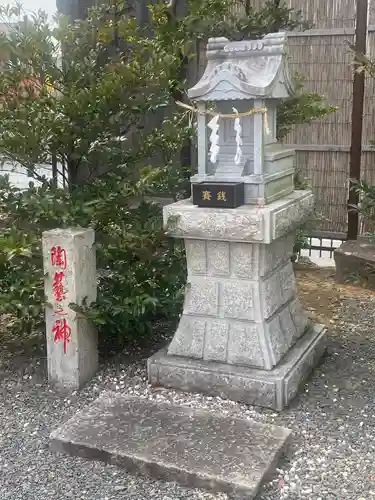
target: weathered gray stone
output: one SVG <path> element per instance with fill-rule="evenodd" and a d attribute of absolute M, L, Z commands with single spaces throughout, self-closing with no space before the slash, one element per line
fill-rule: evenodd
<path fill-rule="evenodd" d="M 254 369 L 225 363 L 221 364 L 217 362 L 205 362 L 191 358 L 166 356 L 164 349 L 149 359 L 148 372 L 149 382 L 154 386 L 160 386 L 177 389 L 183 391 L 200 393 L 269 408 L 277 408 L 277 380 L 267 377 L 268 372 L 264 371 L 265 377 L 261 378 Z"/>
<path fill-rule="evenodd" d="M 236 282 L 235 280 L 221 282 L 221 291 L 222 299 L 221 310 L 224 317 L 227 318 L 251 320 L 255 320 L 254 301 L 254 285 L 251 283 L 245 283 L 240 281 Z"/>
<path fill-rule="evenodd" d="M 206 245 L 206 241 L 200 240 L 186 240 L 185 244 L 186 256 L 187 260 L 189 263 L 189 273 L 196 275 L 206 275 L 207 271 L 207 262 Z"/>
<path fill-rule="evenodd" d="M 280 269 L 280 281 L 282 298 L 284 303 L 288 301 L 294 297 L 296 293 L 296 288 L 294 272 L 293 267 L 290 260 L 287 264 Z"/>
<path fill-rule="evenodd" d="M 272 369 L 302 334 L 307 325 L 307 320 L 302 313 L 298 300 L 295 296 L 296 290 L 293 268 L 289 259 L 294 242 L 294 236 L 289 234 L 269 244 L 258 244 L 206 241 L 204 247 L 196 240 L 190 241 L 188 256 L 188 269 L 189 273 L 185 304 L 180 324 L 168 350 L 169 354 L 262 368 L 268 370 Z M 203 255 L 207 273 L 203 275 L 203 266 L 197 266 L 196 254 Z M 198 268 L 201 274 L 195 274 Z"/>
<path fill-rule="evenodd" d="M 97 333 L 93 325 L 86 317 L 70 308 L 69 304 L 84 305 L 89 305 L 96 300 L 96 277 L 95 234 L 92 229 L 79 229 L 57 229 L 49 231 L 43 233 L 43 247 L 45 286 L 45 294 L 47 298 L 46 317 L 46 324 L 48 379 L 51 384 L 62 389 L 74 390 L 79 388 L 94 375 L 98 368 Z"/>
<path fill-rule="evenodd" d="M 304 192 L 311 194 L 306 196 L 301 199 L 299 203 L 295 203 L 283 204 L 273 211 L 271 224 L 272 230 L 272 239 L 276 239 L 293 230 L 310 216 L 314 208 L 314 197 L 311 192 Z M 299 191 L 295 191 L 293 194 L 298 196 Z M 290 198 L 288 197 L 284 199 Z"/>
<path fill-rule="evenodd" d="M 260 339 L 260 335 L 258 329 L 260 329 L 259 325 L 255 324 L 246 324 L 238 322 L 232 322 L 230 325 L 230 331 L 228 347 L 227 360 L 229 364 L 258 367 L 265 367 L 266 363 L 264 357 L 266 354 L 265 349 L 262 349 Z"/>
<path fill-rule="evenodd" d="M 294 191 L 294 172 L 295 174 L 294 166 L 295 154 L 290 154 L 289 160 L 284 171 L 282 176 L 278 175 L 275 179 L 274 176 L 265 176 L 264 195 L 264 202 L 269 203 L 288 195 Z M 279 168 L 278 167 L 277 163 L 280 164 L 283 162 L 277 161 L 275 166 L 270 162 L 266 160 L 265 163 L 265 169 Z M 284 149 L 279 146 L 281 151 Z"/>
<path fill-rule="evenodd" d="M 265 320 L 269 318 L 283 305 L 283 298 L 281 293 L 280 276 L 279 270 L 275 270 L 277 271 L 269 275 L 263 280 L 259 284 L 260 291 L 259 296 L 262 302 L 262 314 Z"/>
<path fill-rule="evenodd" d="M 298 338 L 303 334 L 306 328 L 309 323 L 308 317 L 306 313 L 303 309 L 301 303 L 298 298 L 289 303 L 289 306 L 292 319 L 296 328 L 296 334 Z"/>
<path fill-rule="evenodd" d="M 273 370 L 266 370 L 222 363 L 205 361 L 167 355 L 165 350 L 160 351 L 148 360 L 148 368 L 149 380 L 152 385 L 168 387 L 191 392 L 198 392 L 255 405 L 267 407 L 280 411 L 294 398 L 300 385 L 304 381 L 325 351 L 326 343 L 326 328 L 321 325 L 314 325 L 298 340 Z"/>
<path fill-rule="evenodd" d="M 197 240 L 201 239 L 206 240 L 240 242 L 269 243 L 292 231 L 306 219 L 311 214 L 314 204 L 314 197 L 310 191 L 294 191 L 283 199 L 273 202 L 263 207 L 244 205 L 234 209 L 216 208 L 205 208 L 194 206 L 190 200 L 182 200 L 167 206 L 163 207 L 164 225 L 169 235 L 173 237 Z"/>
<path fill-rule="evenodd" d="M 290 431 L 284 428 L 259 423 L 245 419 L 238 419 L 206 411 L 148 401 L 107 393 L 51 434 L 50 445 L 53 451 L 95 460 L 99 460 L 125 468 L 129 473 L 139 473 L 156 478 L 177 482 L 187 487 L 208 489 L 213 492 L 224 492 L 239 500 L 250 500 L 255 497 L 262 481 L 274 471 L 279 455 L 288 442 Z"/>
<path fill-rule="evenodd" d="M 185 298 L 184 311 L 187 314 L 204 315 L 213 316 L 217 314 L 218 308 L 218 304 L 219 282 L 213 279 L 204 277 L 193 277 L 187 287 Z"/>
<path fill-rule="evenodd" d="M 252 280 L 256 278 L 258 274 L 259 256 L 260 245 L 254 244 L 250 245 L 245 243 L 231 243 L 231 256 L 230 254 L 232 276 L 238 278 Z"/>
<path fill-rule="evenodd" d="M 271 367 L 275 366 L 282 358 L 288 350 L 290 346 L 286 341 L 283 329 L 281 327 L 279 315 L 275 315 L 272 319 L 267 326 L 266 333 L 266 338 L 268 341 L 269 348 L 271 361 Z"/>
<path fill-rule="evenodd" d="M 284 263 L 289 262 L 292 255 L 295 239 L 295 233 L 293 232 L 285 235 L 277 239 L 271 244 L 260 245 L 259 259 L 260 261 L 260 276 L 264 276 L 268 274 L 277 267 Z"/>
<path fill-rule="evenodd" d="M 295 342 L 300 336 L 297 331 L 295 324 L 292 317 L 291 312 L 290 303 L 279 312 L 279 317 L 281 329 L 283 333 L 286 348 L 289 349 Z M 305 330 L 308 323 L 305 323 L 304 327 Z"/>
<path fill-rule="evenodd" d="M 180 321 L 178 328 L 169 346 L 168 351 L 169 354 L 181 356 L 188 356 L 200 359 L 203 357 L 203 353 L 207 321 L 203 318 L 200 319 L 183 316 Z"/>
<path fill-rule="evenodd" d="M 208 241 L 207 246 L 208 275 L 213 276 L 228 276 L 230 272 L 229 249 L 229 242 Z"/>
<path fill-rule="evenodd" d="M 227 357 L 228 338 L 229 326 L 227 322 L 221 321 L 212 321 L 209 325 L 208 330 L 204 339 L 204 347 L 203 360 L 226 361 Z"/>
<path fill-rule="evenodd" d="M 327 331 L 325 327 L 321 326 L 322 331 L 320 337 L 317 337 L 311 341 L 304 352 L 302 357 L 299 359 L 298 363 L 294 363 L 289 354 L 289 352 L 285 360 L 285 376 L 283 380 L 284 397 L 284 401 L 291 401 L 296 396 L 301 383 L 317 364 L 324 353 L 326 348 L 326 335 Z M 303 344 L 304 337 L 302 337 L 297 345 Z M 315 325 L 315 330 L 320 327 Z"/>

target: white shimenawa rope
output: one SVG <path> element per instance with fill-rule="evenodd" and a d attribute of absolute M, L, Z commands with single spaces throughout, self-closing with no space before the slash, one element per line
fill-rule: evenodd
<path fill-rule="evenodd" d="M 236 133 L 235 141 L 236 143 L 236 153 L 234 159 L 235 164 L 238 165 L 241 163 L 242 155 L 242 150 L 241 146 L 243 145 L 242 134 L 242 130 L 241 121 L 240 117 L 238 117 L 234 119 L 234 130 Z M 232 109 L 234 113 L 238 115 L 238 111 L 237 109 L 233 107 Z"/>
<path fill-rule="evenodd" d="M 210 159 L 211 163 L 215 164 L 216 163 L 218 154 L 220 150 L 220 148 L 218 144 L 219 140 L 219 117 L 220 116 L 216 115 L 210 121 L 207 125 L 208 128 L 211 129 L 211 133 L 209 138 L 210 144 L 211 142 L 210 151 Z"/>
<path fill-rule="evenodd" d="M 250 116 L 257 113 L 264 113 L 264 129 L 266 134 L 269 135 L 270 131 L 268 125 L 267 112 L 267 108 L 253 108 L 245 112 L 239 112 L 236 108 L 232 107 L 233 113 L 220 113 L 210 110 L 200 110 L 194 107 L 179 101 L 175 101 L 177 105 L 192 112 L 199 114 L 213 117 L 206 126 L 212 131 L 209 138 L 210 144 L 210 160 L 212 164 L 216 163 L 218 154 L 220 150 L 219 144 L 219 118 L 227 118 L 234 119 L 234 129 L 236 133 L 235 142 L 236 140 L 236 152 L 234 160 L 236 165 L 240 164 L 242 157 L 242 147 L 243 143 L 242 136 L 242 127 L 240 119 L 243 117 Z"/>

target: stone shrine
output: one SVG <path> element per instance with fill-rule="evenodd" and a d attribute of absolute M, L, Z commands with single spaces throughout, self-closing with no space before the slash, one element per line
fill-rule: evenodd
<path fill-rule="evenodd" d="M 243 183 L 244 204 L 235 208 L 197 207 L 189 198 L 164 207 L 164 222 L 169 236 L 185 239 L 188 275 L 183 312 L 176 332 L 168 348 L 159 352 L 147 361 L 150 384 L 213 395 L 280 410 L 296 395 L 299 386 L 324 352 L 326 331 L 323 326 L 310 324 L 297 297 L 293 267 L 290 259 L 294 243 L 294 231 L 312 211 L 314 201 L 311 191 L 294 191 L 294 151 L 278 143 L 276 137 L 277 104 L 293 93 L 293 85 L 288 72 L 285 33 L 268 34 L 260 40 L 231 42 L 224 38 L 209 39 L 207 50 L 207 67 L 201 79 L 188 93 L 197 110 L 198 130 L 198 173 L 191 178 L 192 185 L 203 183 L 222 185 Z M 222 189 L 220 197 L 225 200 L 225 193 Z"/>
<path fill-rule="evenodd" d="M 294 191 L 294 151 L 279 144 L 276 138 L 276 108 L 281 99 L 287 98 L 292 92 L 293 86 L 287 70 L 287 62 L 284 54 L 285 34 L 277 33 L 264 36 L 263 40 L 235 42 L 229 42 L 224 38 L 211 39 L 208 44 L 207 51 L 208 64 L 202 78 L 189 92 L 188 96 L 198 104 L 198 174 L 190 178 L 193 184 L 203 181 L 240 181 L 245 183 L 245 203 L 258 205 L 271 202 Z M 267 109 L 267 114 L 261 113 L 245 116 L 241 120 L 241 152 L 236 160 L 236 128 L 233 120 L 224 119 L 219 125 L 217 146 L 219 150 L 215 165 L 207 154 L 208 142 L 206 109 L 209 102 L 215 102 L 217 113 L 244 113 L 256 109 Z"/>

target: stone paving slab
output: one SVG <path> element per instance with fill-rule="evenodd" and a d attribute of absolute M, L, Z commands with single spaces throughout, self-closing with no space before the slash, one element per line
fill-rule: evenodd
<path fill-rule="evenodd" d="M 207 489 L 214 492 L 225 492 L 235 499 L 248 500 L 254 498 L 262 481 L 273 473 L 279 456 L 288 440 L 291 432 L 285 428 L 259 423 L 246 419 L 239 419 L 207 411 L 161 403 L 109 393 L 105 393 L 91 405 L 78 413 L 50 435 L 50 446 L 53 451 L 106 462 L 125 468 L 128 472 L 176 482 L 186 487 Z"/>

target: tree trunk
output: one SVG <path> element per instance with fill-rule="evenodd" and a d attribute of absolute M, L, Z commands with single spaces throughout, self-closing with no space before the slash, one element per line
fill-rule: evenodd
<path fill-rule="evenodd" d="M 72 20 L 80 19 L 84 19 L 87 15 L 88 9 L 96 4 L 96 0 L 56 0 L 57 10 L 64 15 L 68 17 Z"/>
<path fill-rule="evenodd" d="M 191 140 L 187 137 L 182 144 L 179 156 L 180 160 L 180 164 L 182 168 L 183 174 L 186 179 L 189 179 L 190 175 L 190 171 L 192 164 L 192 144 Z M 188 59 L 181 55 L 181 64 L 180 68 L 179 81 L 183 81 L 187 78 L 188 70 Z M 175 101 L 185 102 L 185 94 L 180 90 L 176 90 L 172 96 Z M 187 192 L 185 196 L 190 196 L 191 192 Z"/>
<path fill-rule="evenodd" d="M 78 185 L 79 184 L 78 173 L 77 162 L 68 159 L 67 164 L 68 187 L 70 193 L 74 191 L 74 190 Z"/>

